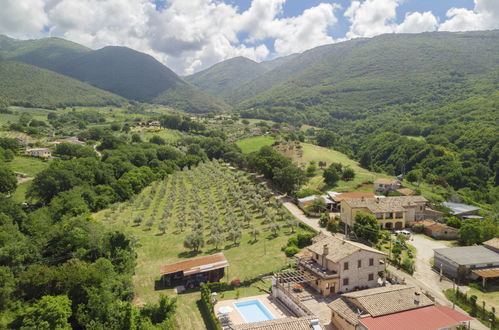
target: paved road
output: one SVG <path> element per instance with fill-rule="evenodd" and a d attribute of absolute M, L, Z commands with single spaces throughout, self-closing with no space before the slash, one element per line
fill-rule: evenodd
<path fill-rule="evenodd" d="M 283 204 L 288 210 L 290 212 L 297 218 L 306 224 L 318 231 L 327 234 L 331 234 L 328 231 L 318 225 L 318 219 L 316 218 L 311 218 L 306 216 L 303 212 L 297 205 L 293 203 L 291 198 L 287 197 L 282 197 L 282 196 L 278 198 L 283 202 Z"/>

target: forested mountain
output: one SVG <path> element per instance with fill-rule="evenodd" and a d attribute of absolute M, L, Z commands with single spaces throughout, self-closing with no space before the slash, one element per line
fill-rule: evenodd
<path fill-rule="evenodd" d="M 186 81 L 196 86 L 202 90 L 215 96 L 223 98 L 228 95 L 229 95 L 232 90 L 258 77 L 268 71 L 265 67 L 254 61 L 244 57 L 237 57 L 221 62 L 207 69 L 186 77 L 185 78 Z"/>
<path fill-rule="evenodd" d="M 235 103 L 240 103 L 240 109 L 255 109 L 281 120 L 307 122 L 322 126 L 328 125 L 331 120 L 352 120 L 366 118 L 372 113 L 384 112 L 385 108 L 399 105 L 410 106 L 425 103 L 425 109 L 436 108 L 471 95 L 482 81 L 495 84 L 499 65 L 499 30 L 486 32 L 402 34 L 384 35 L 369 39 L 358 39 L 341 43 L 319 47 L 306 52 L 239 88 L 230 98 Z"/>
<path fill-rule="evenodd" d="M 176 107 L 193 112 L 223 111 L 228 109 L 227 105 L 204 93 L 180 79 L 175 73 L 149 55 L 124 47 L 106 47 L 94 51 L 73 43 L 61 39 L 53 38 L 23 41 L 2 37 L 0 41 L 0 55 L 4 58 L 22 62 L 45 68 L 90 84 L 132 100 L 151 103 L 155 102 Z"/>
<path fill-rule="evenodd" d="M 452 187 L 470 200 L 491 203 L 499 197 L 499 137 L 497 130 L 499 111 L 499 30 L 487 32 L 400 34 L 384 35 L 369 39 L 360 39 L 319 47 L 303 53 L 252 81 L 239 87 L 229 98 L 239 103 L 238 108 L 243 117 L 253 117 L 297 124 L 309 124 L 327 129 L 316 139 L 324 146 L 331 146 L 360 160 L 364 167 L 393 174 L 416 171 L 418 177 L 429 182 Z"/>
<path fill-rule="evenodd" d="M 121 97 L 99 89 L 82 82 L 60 74 L 19 62 L 0 60 L 0 99 L 4 99 L 8 104 L 28 106 L 29 107 L 60 107 L 76 105 L 98 106 L 107 105 L 117 105 L 127 101 Z"/>
<path fill-rule="evenodd" d="M 223 99 L 228 102 L 234 103 L 232 95 L 242 86 L 254 80 L 268 72 L 289 61 L 296 56 L 295 54 L 259 63 L 241 56 L 229 59 L 216 64 L 209 68 L 191 75 L 184 77 L 185 80 L 202 90 L 212 95 Z"/>

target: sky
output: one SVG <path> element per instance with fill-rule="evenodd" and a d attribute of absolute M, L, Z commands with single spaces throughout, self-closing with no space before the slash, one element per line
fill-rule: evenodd
<path fill-rule="evenodd" d="M 335 43 L 361 37 L 370 37 L 387 33 L 417 33 L 431 31 L 465 31 L 499 29 L 499 0 L 0 0 L 0 33 L 19 39 L 34 39 L 46 37 L 61 37 L 95 49 L 110 45 L 125 46 L 150 54 L 180 75 L 191 74 L 207 68 L 221 61 L 238 56 L 245 56 L 257 62 L 304 51 L 321 45 Z"/>

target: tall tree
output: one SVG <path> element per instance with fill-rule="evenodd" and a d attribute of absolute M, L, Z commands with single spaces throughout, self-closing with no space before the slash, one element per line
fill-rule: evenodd
<path fill-rule="evenodd" d="M 373 214 L 368 213 L 364 212 L 358 212 L 355 217 L 355 221 L 354 225 L 353 230 L 358 237 L 365 239 L 373 244 L 377 243 L 380 237 L 380 227 L 376 218 Z"/>

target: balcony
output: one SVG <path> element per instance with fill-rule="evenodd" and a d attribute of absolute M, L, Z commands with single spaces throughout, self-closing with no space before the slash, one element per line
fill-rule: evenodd
<path fill-rule="evenodd" d="M 298 264 L 300 265 L 305 269 L 318 276 L 322 279 L 329 279 L 334 278 L 339 276 L 337 272 L 329 270 L 316 262 L 312 260 L 303 260 Z"/>

